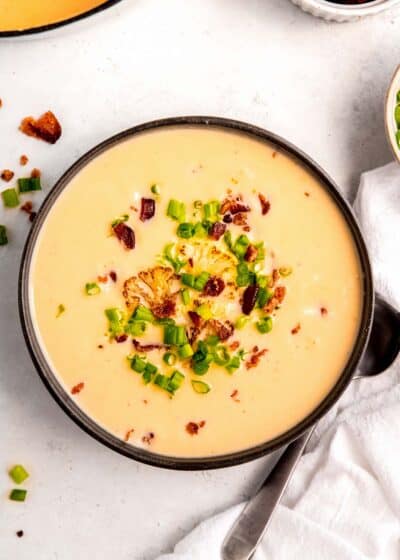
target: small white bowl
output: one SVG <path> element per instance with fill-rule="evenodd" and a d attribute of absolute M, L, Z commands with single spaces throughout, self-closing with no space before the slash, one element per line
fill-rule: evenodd
<path fill-rule="evenodd" d="M 385 108 L 385 126 L 387 138 L 393 153 L 398 162 L 400 163 L 400 150 L 396 136 L 398 129 L 395 118 L 395 108 L 398 103 L 397 98 L 397 94 L 400 90 L 400 66 L 398 66 L 392 78 L 386 95 Z"/>
<path fill-rule="evenodd" d="M 365 4 L 355 5 L 342 5 L 333 3 L 326 0 L 293 0 L 291 1 L 305 11 L 315 16 L 330 20 L 341 22 L 349 21 L 353 21 L 365 16 L 375 14 L 400 4 L 400 0 L 374 0 Z"/>

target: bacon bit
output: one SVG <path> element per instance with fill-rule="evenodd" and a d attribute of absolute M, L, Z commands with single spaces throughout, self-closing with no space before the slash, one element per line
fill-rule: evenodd
<path fill-rule="evenodd" d="M 253 245 L 249 245 L 247 249 L 245 254 L 244 259 L 247 262 L 253 262 L 256 260 L 258 253 L 258 249 Z"/>
<path fill-rule="evenodd" d="M 38 212 L 31 212 L 29 216 L 30 223 L 31 222 L 33 222 L 36 217 L 37 213 Z"/>
<path fill-rule="evenodd" d="M 188 263 L 191 268 L 193 268 L 194 264 L 193 258 L 191 257 L 188 258 Z"/>
<path fill-rule="evenodd" d="M 99 350 L 100 349 L 103 349 L 105 347 L 101 344 L 97 346 Z"/>
<path fill-rule="evenodd" d="M 323 307 L 321 307 L 320 310 L 320 312 L 322 316 L 326 316 L 328 313 L 328 312 L 327 308 Z"/>
<path fill-rule="evenodd" d="M 126 433 L 124 439 L 125 442 L 128 442 L 130 437 L 135 430 L 133 429 L 129 429 Z"/>
<path fill-rule="evenodd" d="M 169 345 L 159 344 L 152 344 L 142 345 L 138 340 L 134 339 L 133 338 L 132 342 L 135 349 L 140 352 L 147 352 L 155 350 L 168 349 L 169 349 Z"/>
<path fill-rule="evenodd" d="M 74 394 L 79 394 L 81 392 L 84 387 L 84 382 L 81 382 L 79 383 L 73 387 L 72 386 L 71 393 Z"/>
<path fill-rule="evenodd" d="M 135 234 L 133 230 L 129 226 L 124 223 L 119 223 L 113 227 L 113 230 L 118 239 L 128 251 L 135 248 Z"/>
<path fill-rule="evenodd" d="M 143 399 L 142 401 L 146 406 L 148 404 L 148 400 L 147 399 Z"/>
<path fill-rule="evenodd" d="M 20 210 L 26 212 L 27 214 L 31 214 L 33 207 L 33 205 L 31 201 L 26 201 L 20 208 Z"/>
<path fill-rule="evenodd" d="M 110 270 L 109 275 L 111 279 L 114 283 L 117 281 L 117 275 L 115 271 L 111 271 Z"/>
<path fill-rule="evenodd" d="M 108 277 L 106 276 L 98 276 L 97 278 L 98 282 L 103 283 L 107 283 L 108 279 Z"/>
<path fill-rule="evenodd" d="M 246 369 L 250 369 L 256 367 L 258 364 L 262 356 L 263 357 L 268 351 L 268 349 L 258 350 L 257 346 L 253 348 L 252 356 L 251 354 L 250 358 L 245 362 Z"/>
<path fill-rule="evenodd" d="M 232 351 L 234 351 L 238 349 L 240 345 L 240 342 L 239 341 L 235 341 L 233 342 L 229 345 L 229 349 Z"/>
<path fill-rule="evenodd" d="M 4 169 L 1 173 L 1 175 L 0 176 L 3 181 L 7 182 L 11 181 L 14 176 L 14 172 L 13 171 L 8 169 Z"/>
<path fill-rule="evenodd" d="M 225 232 L 226 231 L 226 227 L 225 223 L 218 222 L 214 222 L 216 223 L 213 223 L 209 231 L 209 237 L 214 240 L 219 240 Z"/>
<path fill-rule="evenodd" d="M 243 213 L 239 213 L 235 215 L 234 215 L 232 220 L 235 225 L 242 226 L 248 226 L 246 217 Z"/>
<path fill-rule="evenodd" d="M 142 198 L 141 201 L 140 220 L 144 222 L 145 221 L 151 219 L 155 214 L 155 201 L 154 199 L 146 198 Z"/>
<path fill-rule="evenodd" d="M 171 317 L 175 314 L 176 308 L 176 303 L 174 299 L 170 299 L 166 298 L 162 303 L 151 305 L 151 310 L 157 318 L 167 318 Z"/>
<path fill-rule="evenodd" d="M 243 231 L 248 232 L 252 231 L 251 230 L 250 226 L 249 225 L 245 225 L 243 228 Z"/>
<path fill-rule="evenodd" d="M 200 328 L 202 324 L 203 319 L 202 318 L 200 315 L 193 311 L 188 311 L 188 314 L 190 319 L 196 328 Z"/>
<path fill-rule="evenodd" d="M 25 166 L 28 162 L 29 160 L 27 156 L 25 155 L 21 155 L 19 161 L 21 166 Z"/>
<path fill-rule="evenodd" d="M 249 315 L 253 309 L 256 303 L 257 297 L 259 290 L 259 286 L 255 285 L 248 285 L 243 294 L 242 306 L 242 310 L 245 315 Z"/>
<path fill-rule="evenodd" d="M 33 168 L 31 172 L 31 178 L 37 178 L 41 177 L 41 170 L 37 168 Z"/>
<path fill-rule="evenodd" d="M 56 144 L 62 133 L 62 129 L 60 124 L 55 115 L 50 111 L 48 111 L 36 119 L 30 116 L 23 119 L 20 125 L 19 130 L 25 134 L 32 137 L 43 140 L 51 144 Z"/>
<path fill-rule="evenodd" d="M 304 192 L 304 194 L 306 197 L 310 197 L 310 193 L 308 192 Z"/>
<path fill-rule="evenodd" d="M 240 399 L 238 398 L 239 392 L 236 388 L 231 394 L 230 397 L 236 402 L 240 402 Z"/>
<path fill-rule="evenodd" d="M 228 320 L 223 323 L 215 319 L 211 319 L 207 323 L 213 332 L 219 337 L 222 342 L 227 340 L 233 335 L 234 329 L 234 325 Z"/>
<path fill-rule="evenodd" d="M 263 311 L 268 314 L 272 313 L 282 302 L 286 294 L 286 288 L 283 286 L 277 286 L 274 292 L 274 295 L 268 303 L 264 306 Z"/>
<path fill-rule="evenodd" d="M 22 538 L 24 534 L 24 531 L 22 530 L 18 530 L 16 533 L 16 534 L 18 538 Z M 0 108 L 1 106 L 1 99 L 0 101 Z"/>
<path fill-rule="evenodd" d="M 223 279 L 216 276 L 211 276 L 207 281 L 203 290 L 203 294 L 207 296 L 215 297 L 220 295 L 223 291 L 225 287 L 225 283 Z"/>
<path fill-rule="evenodd" d="M 277 154 L 277 151 L 273 151 L 272 154 L 272 158 L 276 158 Z"/>
<path fill-rule="evenodd" d="M 189 422 L 185 427 L 187 432 L 191 435 L 197 435 L 199 431 L 199 429 L 204 427 L 206 423 L 204 420 L 198 423 L 193 422 Z"/>
<path fill-rule="evenodd" d="M 3 102 L 1 98 L 0 99 L 0 109 L 3 105 Z"/>
<path fill-rule="evenodd" d="M 221 206 L 220 213 L 223 215 L 228 212 L 234 215 L 243 212 L 250 212 L 250 207 L 242 202 L 241 196 L 235 198 L 231 197 L 228 197 L 223 201 Z"/>
<path fill-rule="evenodd" d="M 278 269 L 273 269 L 272 274 L 272 286 L 274 286 L 279 279 L 280 278 L 280 274 Z"/>
<path fill-rule="evenodd" d="M 300 331 L 301 327 L 300 323 L 298 323 L 293 329 L 292 327 L 291 334 L 294 335 L 295 335 Z"/>
<path fill-rule="evenodd" d="M 115 339 L 117 343 L 124 343 L 128 339 L 128 335 L 124 333 L 125 334 L 117 335 L 116 334 Z"/>
<path fill-rule="evenodd" d="M 227 224 L 232 223 L 233 219 L 231 215 L 229 214 L 225 214 L 223 217 L 223 222 Z"/>
<path fill-rule="evenodd" d="M 142 437 L 142 442 L 150 445 L 152 440 L 154 439 L 155 435 L 153 432 L 149 432 L 149 433 Z"/>
<path fill-rule="evenodd" d="M 271 204 L 265 197 L 262 193 L 259 193 L 258 196 L 260 203 L 261 207 L 261 211 L 262 215 L 266 215 L 269 211 L 271 207 Z"/>

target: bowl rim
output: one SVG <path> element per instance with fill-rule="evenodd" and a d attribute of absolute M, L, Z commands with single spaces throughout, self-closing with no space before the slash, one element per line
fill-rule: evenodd
<path fill-rule="evenodd" d="M 318 421 L 336 402 L 349 384 L 366 347 L 372 323 L 374 295 L 371 267 L 366 246 L 352 209 L 339 192 L 336 185 L 320 166 L 301 150 L 283 138 L 262 128 L 236 120 L 218 117 L 198 116 L 185 116 L 155 120 L 129 128 L 105 140 L 81 156 L 59 179 L 46 197 L 27 238 L 22 256 L 18 286 L 18 300 L 20 320 L 24 337 L 33 362 L 40 377 L 52 396 L 68 416 L 86 432 L 98 441 L 117 452 L 141 462 L 154 466 L 177 470 L 199 470 L 212 469 L 238 465 L 268 454 L 295 440 Z M 350 230 L 359 255 L 363 286 L 363 306 L 359 332 L 352 351 L 344 368 L 334 387 L 321 402 L 307 417 L 287 431 L 271 440 L 246 449 L 220 455 L 201 457 L 177 457 L 157 454 L 149 450 L 136 447 L 123 441 L 100 426 L 78 406 L 58 380 L 48 363 L 40 345 L 33 323 L 29 296 L 30 288 L 29 276 L 33 253 L 42 227 L 53 205 L 63 190 L 78 172 L 101 153 L 138 134 L 167 127 L 180 127 L 200 127 L 233 131 L 275 146 L 296 160 L 317 178 L 340 210 Z"/>
<path fill-rule="evenodd" d="M 333 3 L 327 0 L 293 0 L 295 4 L 302 6 L 319 10 L 327 15 L 343 16 L 356 17 L 370 15 L 374 14 L 394 6 L 400 3 L 400 0 L 373 0 L 367 5 L 342 5 Z"/>
<path fill-rule="evenodd" d="M 0 39 L 5 38 L 18 37 L 34 35 L 51 31 L 74 23 L 87 18 L 103 11 L 122 1 L 120 0 L 106 0 L 101 4 L 86 11 L 66 19 L 51 23 L 29 28 L 15 30 L 3 31 L 0 30 Z"/>
<path fill-rule="evenodd" d="M 396 104 L 396 97 L 397 93 L 400 89 L 400 65 L 398 65 L 391 78 L 389 86 L 386 93 L 384 110 L 385 116 L 385 130 L 387 139 L 393 154 L 397 161 L 400 163 L 400 149 L 397 143 L 395 133 L 396 129 L 395 128 L 394 111 Z"/>

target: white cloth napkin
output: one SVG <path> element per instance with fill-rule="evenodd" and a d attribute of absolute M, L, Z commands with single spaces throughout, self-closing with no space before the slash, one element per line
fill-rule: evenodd
<path fill-rule="evenodd" d="M 254 560 L 364 560 L 370 559 L 400 560 L 400 364 L 399 360 L 389 370 L 379 377 L 354 381 L 334 410 L 329 413 L 318 426 L 314 436 L 293 477 L 282 503 L 278 506 L 269 528 L 255 556 Z M 371 253 L 377 290 L 391 300 L 394 305 L 400 308 L 400 166 L 394 163 L 362 175 L 355 207 Z M 243 507 L 242 503 L 202 523 L 177 545 L 173 553 L 161 556 L 158 560 L 220 560 L 220 548 L 225 535 Z"/>

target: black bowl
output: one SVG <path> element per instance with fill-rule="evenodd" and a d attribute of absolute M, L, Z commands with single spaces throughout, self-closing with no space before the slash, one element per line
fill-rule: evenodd
<path fill-rule="evenodd" d="M 151 465 L 173 469 L 189 470 L 218 468 L 241 464 L 272 452 L 296 439 L 319 420 L 335 403 L 345 390 L 353 376 L 367 344 L 373 316 L 374 295 L 371 269 L 367 251 L 362 235 L 349 205 L 340 194 L 331 178 L 309 157 L 300 150 L 279 136 L 258 127 L 237 121 L 214 117 L 191 116 L 164 119 L 139 125 L 120 133 L 101 143 L 83 156 L 61 177 L 45 200 L 29 234 L 23 253 L 19 281 L 19 310 L 24 336 L 33 361 L 42 380 L 54 398 L 65 412 L 83 429 L 93 437 L 110 448 L 126 456 Z M 64 389 L 51 369 L 41 348 L 34 328 L 29 303 L 29 273 L 36 241 L 48 214 L 57 198 L 75 175 L 98 155 L 126 139 L 142 132 L 170 126 L 189 126 L 217 128 L 232 130 L 272 144 L 299 162 L 318 179 L 341 212 L 352 234 L 358 253 L 362 271 L 363 295 L 363 307 L 358 336 L 346 365 L 336 384 L 325 398 L 310 415 L 285 433 L 271 440 L 251 448 L 218 456 L 187 458 L 160 455 L 145 449 L 134 447 L 106 431 L 84 413 Z"/>
<path fill-rule="evenodd" d="M 20 30 L 0 31 L 0 38 L 11 37 L 20 37 L 28 35 L 33 35 L 53 30 L 84 19 L 101 12 L 121 1 L 122 0 L 106 0 L 103 4 L 70 18 L 49 24 Z"/>

